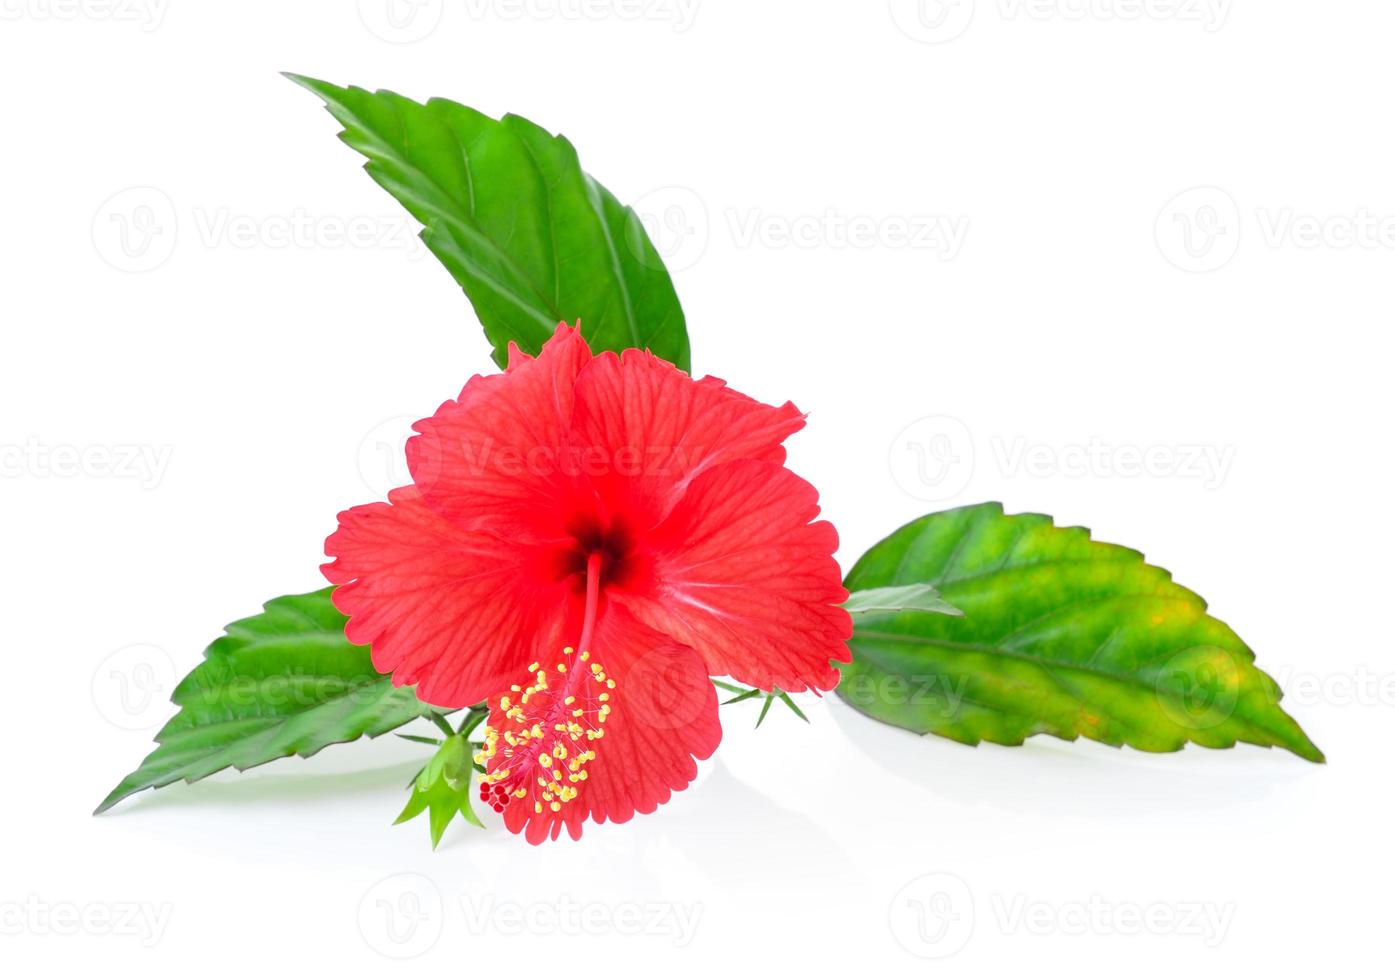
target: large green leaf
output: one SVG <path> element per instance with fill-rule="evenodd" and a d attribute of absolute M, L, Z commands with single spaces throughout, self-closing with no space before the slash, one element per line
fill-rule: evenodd
<path fill-rule="evenodd" d="M 1306 759 L 1322 762 L 1322 754 L 1278 704 L 1281 694 L 1273 680 L 1254 666 L 1254 654 L 1227 625 L 1207 614 L 1205 602 L 1132 550 L 1091 540 L 1088 529 L 1058 527 L 1043 515 L 1005 515 L 1000 504 L 984 504 L 926 516 L 902 528 L 872 548 L 848 574 L 846 585 L 852 591 L 920 583 L 932 584 L 963 617 L 904 611 L 858 617 L 851 643 L 854 657 L 838 690 L 844 700 L 869 716 L 921 733 L 931 732 L 973 745 L 983 741 L 1015 746 L 1034 734 L 1085 738 L 1152 751 L 1173 751 L 1190 742 L 1219 749 L 1241 742 L 1286 748 Z"/>
<path fill-rule="evenodd" d="M 510 340 L 534 355 L 560 322 L 581 321 L 582 332 L 595 350 L 646 348 L 687 371 L 689 367 L 689 346 L 683 314 L 670 277 L 637 215 L 581 169 L 574 146 L 521 117 L 509 114 L 498 120 L 455 102 L 435 98 L 423 105 L 388 91 L 373 92 L 293 75 L 287 76 L 321 97 L 344 128 L 340 138 L 367 158 L 366 171 L 424 226 L 423 241 L 451 272 L 471 302 L 502 367 Z"/>
<path fill-rule="evenodd" d="M 331 604 L 329 588 L 313 593 L 281 597 L 266 603 L 263 613 L 234 623 L 203 653 L 205 658 L 176 688 L 171 698 L 181 711 L 155 736 L 159 746 L 107 796 L 97 809 L 99 813 L 140 790 L 162 787 L 181 779 L 190 783 L 230 766 L 243 770 L 289 755 L 311 756 L 327 745 L 380 734 L 438 710 L 418 700 L 410 688 L 393 688 L 390 679 L 374 670 L 367 647 L 352 645 L 344 636 L 345 617 Z"/>

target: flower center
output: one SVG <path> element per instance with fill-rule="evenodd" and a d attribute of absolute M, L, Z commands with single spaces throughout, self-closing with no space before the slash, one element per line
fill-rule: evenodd
<path fill-rule="evenodd" d="M 598 517 L 574 520 L 568 529 L 572 540 L 572 544 L 561 553 L 558 572 L 560 579 L 581 574 L 589 586 L 590 582 L 613 585 L 623 582 L 633 571 L 634 536 L 623 522 L 616 521 L 604 523 Z"/>
<path fill-rule="evenodd" d="M 498 698 L 497 707 L 503 718 L 500 729 L 487 724 L 482 745 L 474 760 L 488 771 L 481 777 L 480 798 L 498 813 L 515 800 L 531 800 L 534 813 L 556 812 L 578 795 L 579 785 L 587 779 L 587 765 L 596 758 L 595 743 L 605 736 L 604 724 L 612 709 L 610 702 L 615 683 L 591 656 L 590 646 L 597 612 L 603 555 L 593 551 L 585 561 L 586 606 L 580 639 L 576 647 L 565 647 L 553 670 L 534 662 L 529 668 L 534 681 L 526 686 L 516 684 Z"/>

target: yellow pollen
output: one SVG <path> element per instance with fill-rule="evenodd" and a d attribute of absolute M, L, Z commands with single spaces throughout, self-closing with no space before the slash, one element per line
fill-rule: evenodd
<path fill-rule="evenodd" d="M 480 749 L 474 753 L 474 761 L 486 771 L 481 777 L 482 797 L 499 810 L 516 801 L 532 802 L 534 814 L 556 813 L 579 795 L 579 785 L 588 780 L 587 766 L 597 758 L 592 744 L 604 736 L 604 725 L 611 710 L 609 691 L 615 689 L 615 682 L 607 677 L 601 664 L 590 661 L 590 651 L 577 652 L 570 646 L 563 649 L 565 658 L 551 672 L 536 662 L 528 667 L 534 678 L 526 687 L 515 684 L 497 699 L 502 720 L 498 730 L 487 724 Z M 569 670 L 569 659 L 588 663 L 590 671 Z"/>

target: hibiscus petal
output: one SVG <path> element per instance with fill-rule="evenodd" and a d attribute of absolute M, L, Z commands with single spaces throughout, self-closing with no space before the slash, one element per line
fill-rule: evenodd
<path fill-rule="evenodd" d="M 558 837 L 564 825 L 573 839 L 580 837 L 584 821 L 624 823 L 637 813 L 649 814 L 697 777 L 696 759 L 708 759 L 721 740 L 716 691 L 698 654 L 641 624 L 619 608 L 611 605 L 598 620 L 591 653 L 593 663 L 600 663 L 615 686 L 610 695 L 611 714 L 604 724 L 604 736 L 590 744 L 596 753 L 576 798 L 562 805 L 557 813 L 546 807 L 538 814 L 531 800 L 517 800 L 504 810 L 504 822 L 513 833 L 523 832 L 531 844 Z"/>
<path fill-rule="evenodd" d="M 740 459 L 758 459 L 778 464 L 784 462 L 783 440 L 804 426 L 804 417 L 792 403 L 771 407 L 730 389 L 720 379 L 709 377 L 696 381 L 672 365 L 646 351 L 628 350 L 621 356 L 605 352 L 589 362 L 576 380 L 573 442 L 587 448 L 588 474 L 613 513 L 623 513 L 638 531 L 657 524 L 681 498 L 690 482 L 711 467 Z"/>
<path fill-rule="evenodd" d="M 645 589 L 615 593 L 615 597 L 645 623 L 698 650 L 713 675 L 728 675 L 755 688 L 793 691 L 833 689 L 840 675 L 829 661 L 850 662 L 851 617 L 840 605 L 847 596 L 834 558 L 838 537 L 831 523 L 814 520 L 819 511 L 815 487 L 774 463 L 747 460 L 717 466 L 698 476 L 671 515 L 651 536 L 652 585 Z"/>
<path fill-rule="evenodd" d="M 327 539 L 324 551 L 335 560 L 321 567 L 329 581 L 339 586 L 331 595 L 337 608 L 349 617 L 345 632 L 350 641 L 370 646 L 375 669 L 392 674 L 395 686 L 416 684 L 420 699 L 442 707 L 462 707 L 483 701 L 526 667 L 538 649 L 554 646 L 568 607 L 565 587 L 532 573 L 533 555 L 492 535 L 459 529 L 428 508 L 413 487 L 392 491 L 388 503 L 372 503 L 340 513 L 338 530 Z"/>
<path fill-rule="evenodd" d="M 504 374 L 472 377 L 456 400 L 444 403 L 433 416 L 413 426 L 419 434 L 408 441 L 406 451 L 409 470 L 428 507 L 463 527 L 481 527 L 499 534 L 535 540 L 561 533 L 555 500 L 569 480 L 566 440 L 572 417 L 574 384 L 583 366 L 591 360 L 590 350 L 578 329 L 561 324 L 536 358 L 511 351 L 509 368 Z"/>

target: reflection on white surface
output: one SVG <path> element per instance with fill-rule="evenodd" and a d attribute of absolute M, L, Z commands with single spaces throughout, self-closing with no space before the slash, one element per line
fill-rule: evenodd
<path fill-rule="evenodd" d="M 1158 754 L 1105 746 L 1082 739 L 1070 742 L 1042 735 L 1027 740 L 1022 746 L 964 745 L 933 735 L 921 736 L 871 720 L 836 699 L 830 699 L 829 715 L 845 735 L 849 747 L 891 782 L 906 781 L 949 803 L 985 805 L 1020 814 L 1149 814 L 1171 810 L 1204 811 L 1266 798 L 1276 786 L 1311 776 L 1311 766 L 1285 752 L 1242 745 L 1224 752 L 1190 745 L 1177 753 Z"/>

